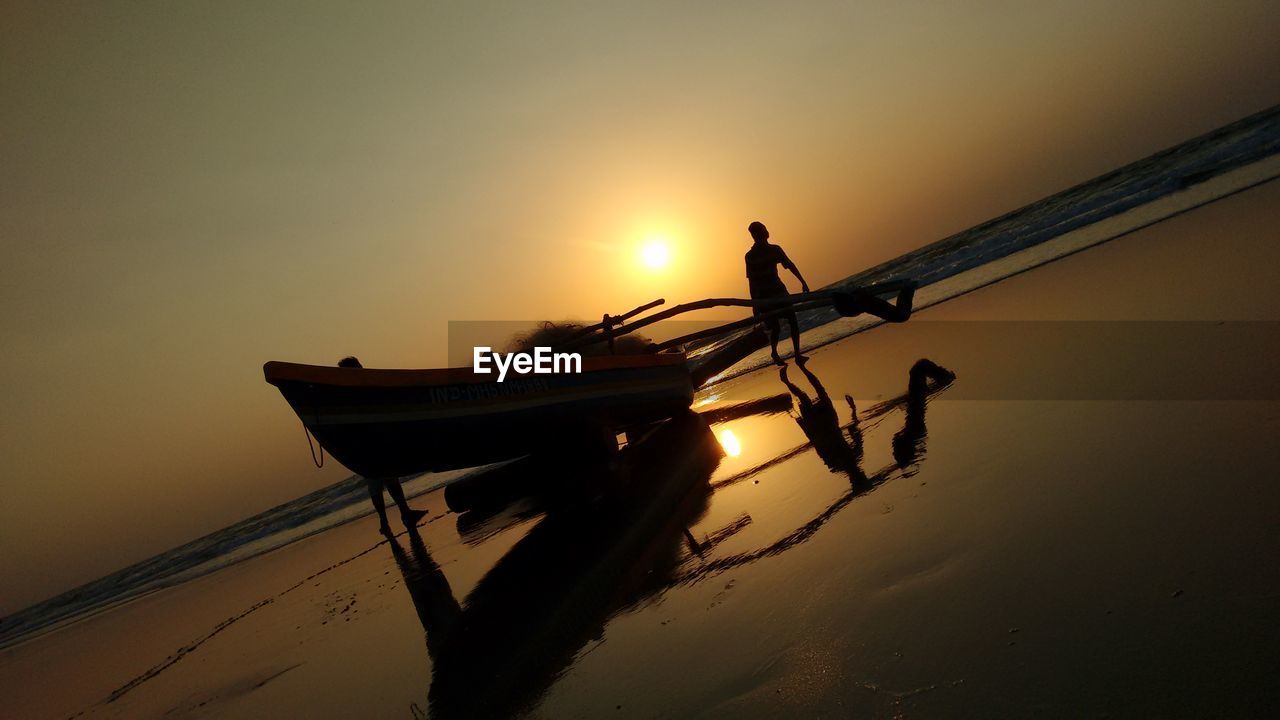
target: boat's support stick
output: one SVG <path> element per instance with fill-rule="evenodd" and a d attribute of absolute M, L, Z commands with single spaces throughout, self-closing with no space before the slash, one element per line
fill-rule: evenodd
<path fill-rule="evenodd" d="M 642 327 L 685 313 L 715 307 L 730 306 L 760 308 L 778 308 L 762 315 L 722 326 L 714 330 L 721 332 L 747 326 L 767 318 L 797 311 L 801 311 L 836 303 L 837 299 L 852 299 L 860 295 L 874 297 L 880 294 L 899 291 L 915 286 L 914 281 L 902 280 L 876 284 L 849 290 L 833 289 L 790 295 L 782 298 L 752 299 L 726 298 L 714 298 L 678 305 L 628 324 L 617 325 L 609 330 L 608 336 L 615 337 L 628 334 Z M 566 350 L 608 340 L 609 337 L 585 333 L 562 344 L 558 349 Z M 709 330 L 698 336 L 705 337 L 717 333 Z M 671 340 L 658 347 L 672 347 Z M 866 309 L 859 308 L 855 315 Z"/>
<path fill-rule="evenodd" d="M 821 303 L 808 303 L 802 306 L 794 306 L 771 311 L 758 316 L 754 316 L 681 336 L 656 344 L 652 349 L 655 353 L 698 340 L 754 325 L 773 318 L 780 318 L 790 313 L 824 306 L 829 303 Z"/>
<path fill-rule="evenodd" d="M 629 324 L 615 325 L 609 333 L 615 337 L 631 333 L 638 329 L 683 313 L 723 306 L 756 307 L 776 306 L 782 303 L 795 304 L 810 301 L 821 300 L 823 305 L 831 303 L 832 291 L 821 291 L 816 293 L 799 294 L 777 299 L 751 300 L 735 298 L 713 298 L 679 305 L 641 319 Z M 593 326 L 589 332 L 585 330 L 558 346 L 557 350 L 566 350 L 608 340 L 603 334 L 598 335 L 594 332 L 604 327 L 602 323 Z"/>
<path fill-rule="evenodd" d="M 608 331 L 612 328 L 639 314 L 658 306 L 665 304 L 665 299 L 660 298 L 628 311 L 621 315 L 611 316 L 606 314 L 602 322 L 581 328 L 566 338 L 564 342 L 571 342 L 600 330 Z"/>

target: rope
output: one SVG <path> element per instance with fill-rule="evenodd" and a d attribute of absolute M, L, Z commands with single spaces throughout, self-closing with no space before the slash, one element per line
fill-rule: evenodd
<path fill-rule="evenodd" d="M 319 446 L 318 439 L 314 446 L 312 440 L 312 435 L 306 426 L 304 421 L 300 419 L 307 440 L 308 446 L 314 465 L 318 468 L 323 468 L 324 462 L 324 452 L 323 447 Z M 317 457 L 317 445 L 319 451 Z"/>

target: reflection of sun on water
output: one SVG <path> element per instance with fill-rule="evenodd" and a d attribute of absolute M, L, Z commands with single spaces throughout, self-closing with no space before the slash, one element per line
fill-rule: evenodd
<path fill-rule="evenodd" d="M 640 259 L 645 266 L 655 270 L 664 268 L 670 263 L 671 255 L 669 242 L 666 237 L 654 235 L 646 239 L 640 250 Z"/>
<path fill-rule="evenodd" d="M 719 442 L 726 454 L 731 457 L 737 457 L 741 455 L 742 448 L 739 440 L 732 430 L 727 429 L 720 431 L 719 438 Z"/>

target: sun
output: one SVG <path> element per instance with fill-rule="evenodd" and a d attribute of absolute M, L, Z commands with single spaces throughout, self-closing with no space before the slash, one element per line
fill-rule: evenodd
<path fill-rule="evenodd" d="M 640 260 L 647 267 L 654 270 L 662 269 L 669 265 L 671 260 L 670 244 L 665 237 L 656 236 L 646 239 L 640 250 Z"/>

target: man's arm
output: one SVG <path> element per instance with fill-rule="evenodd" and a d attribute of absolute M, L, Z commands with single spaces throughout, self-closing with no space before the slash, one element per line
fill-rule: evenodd
<path fill-rule="evenodd" d="M 779 249 L 781 256 L 781 264 L 795 276 L 800 282 L 802 286 L 802 291 L 806 293 L 810 292 L 810 289 L 797 267 L 780 247 Z"/>

